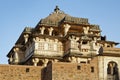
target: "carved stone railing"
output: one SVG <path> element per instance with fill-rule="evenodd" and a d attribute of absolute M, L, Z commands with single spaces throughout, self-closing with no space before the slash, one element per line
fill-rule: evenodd
<path fill-rule="evenodd" d="M 63 56 L 63 51 L 60 52 L 56 51 L 44 50 L 37 50 L 35 55 L 42 56 Z"/>

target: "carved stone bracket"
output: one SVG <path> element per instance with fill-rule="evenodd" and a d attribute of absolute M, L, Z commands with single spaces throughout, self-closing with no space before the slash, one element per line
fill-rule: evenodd
<path fill-rule="evenodd" d="M 64 27 L 64 36 L 66 36 L 68 31 L 69 31 L 69 28 L 72 27 L 68 24 L 65 24 Z"/>
<path fill-rule="evenodd" d="M 42 65 L 45 67 L 46 67 L 49 60 L 47 59 L 43 59 L 45 60 L 42 60 L 44 64 Z"/>
<path fill-rule="evenodd" d="M 44 33 L 45 27 L 40 27 L 41 32 L 42 36 Z"/>
<path fill-rule="evenodd" d="M 83 27 L 84 33 L 84 34 L 88 34 L 89 27 Z"/>
<path fill-rule="evenodd" d="M 24 34 L 25 43 L 28 42 L 29 34 Z"/>
<path fill-rule="evenodd" d="M 18 54 L 19 48 L 16 48 L 16 47 L 12 50 L 14 51 L 13 62 L 14 63 L 18 63 L 19 62 L 19 58 Z"/>
<path fill-rule="evenodd" d="M 38 58 L 33 58 L 35 59 L 32 59 L 33 64 L 34 62 L 34 66 L 37 66 L 37 64 L 39 61 L 39 59 Z"/>
<path fill-rule="evenodd" d="M 50 37 L 52 35 L 52 31 L 55 30 L 51 27 L 49 28 L 48 29 Z"/>

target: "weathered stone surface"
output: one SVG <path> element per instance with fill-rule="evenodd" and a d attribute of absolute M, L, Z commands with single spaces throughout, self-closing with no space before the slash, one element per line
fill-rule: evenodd
<path fill-rule="evenodd" d="M 13 47 L 10 51 L 7 56 L 9 58 L 8 62 L 12 65 L 0 65 L 0 80 L 53 80 L 119 80 L 120 76 L 120 48 L 116 48 L 115 46 L 120 43 L 118 43 L 113 41 L 108 41 L 105 36 L 101 36 L 101 30 L 99 26 L 100 25 L 94 25 L 90 24 L 87 18 L 83 18 L 73 17 L 67 14 L 66 14 L 57 7 L 53 10 L 55 11 L 48 16 L 48 17 L 41 19 L 38 23 L 35 28 L 25 28 L 24 30 Z M 18 66 L 20 65 L 28 65 L 41 66 L 43 67 L 23 66 Z"/>
<path fill-rule="evenodd" d="M 0 80 L 41 80 L 41 67 L 27 66 L 23 65 L 25 66 L 15 65 L 0 65 Z"/>

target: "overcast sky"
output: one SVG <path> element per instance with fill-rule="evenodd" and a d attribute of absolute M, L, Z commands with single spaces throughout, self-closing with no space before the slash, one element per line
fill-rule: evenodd
<path fill-rule="evenodd" d="M 14 45 L 21 33 L 26 26 L 29 27 L 35 27 L 39 20 L 46 17 L 51 13 L 52 13 L 56 5 L 58 5 L 61 10 L 70 15 L 76 17 L 88 18 L 90 23 L 92 24 L 96 24 L 100 25 L 101 31 L 102 29 L 102 33 L 103 37 L 105 35 L 107 36 L 107 40 L 112 41 L 120 42 L 120 0 L 0 0 L 0 64 L 7 64 L 7 60 L 8 60 L 6 56 L 7 54 L 11 49 Z M 116 46 L 119 47 L 120 47 L 120 45 Z"/>

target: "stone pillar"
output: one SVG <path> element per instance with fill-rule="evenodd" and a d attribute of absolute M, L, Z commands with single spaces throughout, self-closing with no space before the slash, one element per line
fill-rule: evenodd
<path fill-rule="evenodd" d="M 89 27 L 83 27 L 84 33 L 84 34 L 88 34 Z"/>
<path fill-rule="evenodd" d="M 48 29 L 50 37 L 52 34 L 53 28 L 51 27 L 49 28 Z"/>
<path fill-rule="evenodd" d="M 24 34 L 25 43 L 28 42 L 29 35 L 28 34 Z"/>
<path fill-rule="evenodd" d="M 41 27 L 40 29 L 41 31 L 42 36 L 44 33 L 45 27 Z"/>
<path fill-rule="evenodd" d="M 14 54 L 13 59 L 13 63 L 15 63 L 15 64 L 19 62 L 19 58 L 18 54 L 19 48 L 14 48 Z"/>
<path fill-rule="evenodd" d="M 104 80 L 107 80 L 107 72 L 108 62 L 107 59 L 106 61 L 104 57 L 104 70 L 103 74 L 104 76 Z"/>
<path fill-rule="evenodd" d="M 69 31 L 69 28 L 72 27 L 68 24 L 65 24 L 64 27 L 64 36 L 66 36 L 68 31 Z"/>
<path fill-rule="evenodd" d="M 33 58 L 35 59 L 32 59 L 33 64 L 34 62 L 34 66 L 38 66 L 37 65 L 39 61 L 39 59 L 38 58 Z"/>
<path fill-rule="evenodd" d="M 106 80 L 108 79 L 104 79 L 104 75 L 108 73 L 104 71 L 104 57 L 100 56 L 98 56 L 98 67 L 99 73 L 98 74 L 99 80 Z"/>

